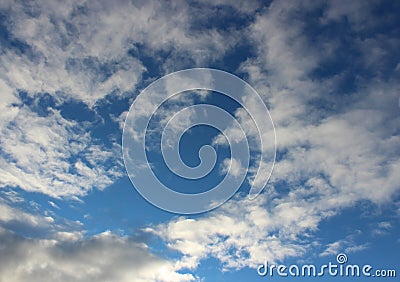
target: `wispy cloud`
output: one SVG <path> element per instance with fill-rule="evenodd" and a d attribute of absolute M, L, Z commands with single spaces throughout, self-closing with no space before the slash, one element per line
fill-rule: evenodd
<path fill-rule="evenodd" d="M 277 129 L 278 157 L 272 177 L 269 194 L 262 195 L 255 203 L 240 199 L 231 201 L 217 210 L 197 219 L 180 218 L 147 230 L 158 234 L 171 248 L 182 253 L 182 263 L 194 269 L 202 259 L 212 256 L 219 259 L 225 268 L 238 268 L 255 265 L 266 258 L 270 260 L 282 260 L 292 256 L 300 256 L 308 251 L 313 237 L 321 221 L 334 215 L 343 208 L 351 206 L 361 200 L 367 200 L 375 204 L 390 202 L 398 189 L 400 163 L 398 159 L 399 121 L 397 102 L 399 90 L 395 82 L 396 74 L 387 72 L 385 78 L 381 75 L 383 70 L 391 67 L 375 66 L 380 60 L 371 58 L 369 53 L 348 61 L 339 74 L 325 77 L 316 77 L 314 72 L 335 58 L 343 47 L 338 38 L 326 39 L 322 33 L 316 32 L 311 39 L 305 30 L 313 27 L 307 22 L 306 15 L 322 7 L 317 3 L 309 5 L 305 2 L 290 2 L 281 1 L 272 3 L 269 9 L 258 15 L 248 30 L 258 49 L 257 57 L 242 64 L 242 69 L 248 73 L 251 81 L 264 96 L 270 107 L 270 111 Z M 340 249 L 349 252 L 362 250 L 369 245 L 359 244 L 353 237 L 352 245 L 342 239 L 329 245 L 323 254 L 332 254 Z M 366 75 L 355 78 L 354 85 L 344 85 L 339 76 L 348 74 L 354 67 L 354 63 L 364 70 Z M 375 54 L 379 59 L 394 53 L 392 48 L 384 44 Z M 359 46 L 357 33 L 345 48 L 355 48 L 361 52 L 365 47 Z M 350 20 L 350 29 L 359 32 L 358 19 Z M 363 31 L 369 30 L 371 38 L 378 37 L 373 26 L 367 26 Z M 355 17 L 371 17 L 362 8 Z M 341 11 L 347 17 L 354 17 L 351 12 Z M 395 39 L 392 44 L 400 45 Z M 323 24 L 315 29 L 325 28 Z M 334 20 L 344 20 L 337 16 Z M 364 63 L 369 58 L 371 64 Z M 393 63 L 392 72 L 397 67 Z"/>
<path fill-rule="evenodd" d="M 371 245 L 367 243 L 359 244 L 357 244 L 357 237 L 360 237 L 363 233 L 359 230 L 355 230 L 355 232 L 354 233 L 349 235 L 344 238 L 334 242 L 328 244 L 325 249 L 321 252 L 320 256 L 323 257 L 325 256 L 336 255 L 340 253 L 344 253 L 348 254 L 361 251 L 366 249 Z"/>
<path fill-rule="evenodd" d="M 376 236 L 379 236 L 388 235 L 390 231 L 393 227 L 392 223 L 388 221 L 384 221 L 377 223 L 374 227 L 372 231 L 372 234 Z"/>

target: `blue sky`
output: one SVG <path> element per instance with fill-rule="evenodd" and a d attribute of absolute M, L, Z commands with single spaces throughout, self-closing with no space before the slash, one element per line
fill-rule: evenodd
<path fill-rule="evenodd" d="M 400 3 L 395 1 L 69 1 L 3 1 L 0 7 L 0 281 L 279 281 L 283 280 L 306 281 L 298 277 L 259 277 L 256 267 L 265 261 L 277 264 L 313 264 L 317 266 L 336 261 L 336 254 L 345 253 L 352 264 L 370 264 L 376 269 L 396 269 L 399 276 L 398 253 L 400 249 L 400 86 Z M 179 151 L 184 163 L 191 167 L 200 164 L 199 150 L 204 145 L 212 145 L 217 151 L 217 164 L 206 177 L 198 180 L 187 180 L 175 175 L 168 169 L 160 153 L 162 128 L 176 112 L 193 105 L 210 104 L 222 109 L 243 124 L 252 157 L 248 167 L 237 166 L 237 172 L 245 169 L 246 179 L 232 198 L 216 209 L 199 214 L 185 215 L 166 212 L 150 204 L 135 190 L 125 170 L 121 148 L 124 122 L 132 103 L 148 85 L 167 74 L 188 68 L 214 68 L 234 74 L 255 88 L 268 108 L 275 126 L 277 155 L 274 170 L 263 192 L 255 200 L 248 200 L 247 193 L 253 183 L 260 152 L 259 140 L 272 137 L 269 131 L 260 137 L 240 104 L 219 93 L 186 91 L 165 102 L 151 120 L 147 154 L 157 176 L 172 190 L 195 194 L 209 189 L 223 179 L 226 166 L 224 160 L 231 157 L 220 131 L 206 126 L 193 127 L 181 136 Z M 319 277 L 306 280 L 337 281 L 338 277 Z M 269 168 L 260 171 L 261 181 L 269 178 Z M 235 137 L 232 124 L 226 123 L 225 131 Z M 346 278 L 363 281 L 367 278 Z M 144 94 L 143 101 L 151 101 Z"/>

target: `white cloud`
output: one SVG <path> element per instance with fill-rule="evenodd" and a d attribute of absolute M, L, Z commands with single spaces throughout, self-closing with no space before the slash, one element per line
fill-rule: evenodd
<path fill-rule="evenodd" d="M 391 223 L 387 221 L 381 221 L 383 222 L 379 222 L 372 231 L 372 235 L 379 236 L 387 235 L 390 234 L 390 230 L 393 228 L 392 223 Z"/>
<path fill-rule="evenodd" d="M 58 205 L 51 201 L 48 201 L 49 205 L 54 208 L 56 209 L 60 209 Z"/>
<path fill-rule="evenodd" d="M 41 192 L 54 197 L 65 196 L 82 196 L 95 185 L 100 189 L 104 188 L 113 183 L 114 179 L 120 175 L 120 164 L 114 161 L 119 156 L 113 150 L 118 151 L 118 147 L 111 149 L 96 145 L 91 145 L 91 138 L 78 123 L 64 119 L 58 111 L 53 111 L 46 117 L 39 116 L 22 106 L 12 123 L 2 128 L 0 137 L 3 154 L 0 158 L 0 171 L 3 176 L 0 182 L 0 186 L 17 186 L 25 190 Z M 71 164 L 71 158 L 78 158 L 75 168 Z M 83 164 L 84 160 L 88 164 Z"/>
<path fill-rule="evenodd" d="M 255 267 L 266 258 L 270 261 L 281 261 L 287 257 L 300 256 L 306 251 L 306 246 L 299 243 L 299 236 L 307 234 L 307 232 L 316 228 L 319 220 L 322 216 L 315 210 L 308 210 L 298 205 L 294 202 L 278 203 L 268 202 L 264 194 L 253 201 L 247 200 L 231 200 L 219 208 L 198 219 L 179 218 L 146 230 L 154 233 L 163 238 L 171 249 L 178 251 L 182 254 L 181 264 L 189 268 L 195 268 L 201 260 L 211 256 L 220 260 L 224 269 L 232 269 L 247 267 Z M 266 208 L 273 205 L 271 209 Z"/>
<path fill-rule="evenodd" d="M 221 173 L 225 174 L 229 174 L 228 173 L 234 177 L 236 177 L 240 176 L 241 172 L 244 169 L 239 159 L 236 159 L 232 158 L 230 159 L 224 159 L 224 160 L 221 166 Z"/>
<path fill-rule="evenodd" d="M 325 178 L 333 190 L 327 196 L 326 201 L 331 207 L 351 204 L 360 199 L 368 199 L 377 203 L 389 200 L 398 187 L 395 183 L 399 180 L 393 170 L 399 166 L 397 158 L 392 155 L 400 152 L 394 142 L 399 139 L 398 130 L 399 119 L 398 110 L 394 105 L 399 91 L 397 84 L 390 78 L 384 82 L 379 75 L 379 71 L 372 66 L 367 70 L 377 74 L 377 78 L 367 81 L 362 80 L 359 87 L 351 93 L 346 105 L 341 105 L 342 94 L 336 85 L 335 76 L 317 80 L 310 75 L 319 65 L 324 63 L 327 54 L 318 49 L 318 37 L 312 46 L 304 32 L 304 21 L 299 22 L 298 17 L 292 18 L 300 7 L 310 11 L 318 4 L 290 3 L 282 1 L 274 3 L 266 13 L 259 16 L 250 28 L 251 36 L 259 47 L 257 60 L 248 61 L 242 66 L 249 74 L 252 82 L 265 94 L 264 98 L 270 105 L 270 111 L 276 126 L 278 153 L 284 154 L 276 164 L 272 180 L 279 182 L 283 180 L 292 185 L 314 178 Z M 337 43 L 334 39 L 324 43 L 335 49 Z M 337 110 L 327 111 L 319 109 L 327 104 Z M 392 49 L 391 44 L 379 47 L 385 48 L 388 55 Z M 353 47 L 360 48 L 356 37 Z M 328 92 L 337 91 L 335 98 Z M 335 188 L 338 196 L 333 196 Z"/>
<path fill-rule="evenodd" d="M 145 68 L 139 57 L 141 51 L 157 60 L 157 52 L 168 51 L 170 55 L 159 69 L 177 68 L 175 59 L 179 56 L 190 62 L 200 63 L 217 58 L 233 46 L 235 31 L 224 32 L 214 29 L 197 32 L 192 31 L 193 14 L 200 12 L 185 2 L 177 2 L 171 7 L 160 1 L 111 3 L 107 1 L 86 2 L 78 1 L 56 4 L 51 1 L 41 0 L 28 3 L 3 0 L 0 10 L 4 12 L 4 24 L 10 41 L 16 42 L 15 46 L 3 45 L 0 57 L 0 113 L 2 153 L 0 157 L 1 186 L 18 186 L 25 190 L 41 192 L 53 196 L 82 196 L 94 186 L 102 189 L 112 183 L 120 174 L 118 148 L 109 149 L 95 143 L 89 132 L 91 128 L 83 123 L 73 122 L 65 119 L 56 111 L 51 111 L 48 117 L 39 116 L 26 107 L 18 96 L 18 91 L 25 91 L 28 97 L 37 98 L 42 92 L 53 96 L 58 106 L 71 99 L 84 102 L 92 108 L 100 100 L 109 95 L 122 95 L 128 91 L 133 91 L 142 77 Z"/>
<path fill-rule="evenodd" d="M 0 79 L 0 94 L 1 92 L 0 99 L 0 123 L 1 127 L 5 126 L 7 122 L 13 119 L 18 112 L 18 108 L 13 104 L 18 104 L 19 100 L 15 94 L 15 92 L 4 80 Z"/>
<path fill-rule="evenodd" d="M 10 207 L 6 202 L 0 200 L 0 221 L 3 226 L 9 224 L 16 224 L 20 225 L 29 226 L 29 228 L 48 228 L 55 220 L 51 217 L 47 217 L 38 215 L 34 215 L 26 212 L 22 210 Z"/>
<path fill-rule="evenodd" d="M 195 33 L 190 28 L 193 17 L 198 11 L 184 2 L 177 2 L 171 7 L 160 1 L 137 3 L 121 1 L 111 4 L 107 1 L 86 2 L 74 1 L 57 5 L 50 1 L 35 1 L 30 4 L 35 7 L 36 13 L 28 12 L 24 3 L 4 3 L 2 9 L 7 11 L 7 19 L 11 22 L 6 26 L 11 37 L 27 46 L 27 54 L 6 49 L 0 58 L 2 69 L 2 78 L 6 80 L 12 88 L 25 90 L 29 93 L 46 92 L 63 99 L 71 97 L 92 105 L 115 90 L 120 93 L 134 89 L 146 69 L 140 60 L 128 54 L 128 51 L 137 49 L 137 44 L 146 46 L 148 52 L 156 54 L 160 50 L 173 51 L 163 64 L 164 68 L 177 68 L 176 55 L 198 63 L 204 62 L 218 57 L 232 47 L 235 40 L 232 31 L 224 33 L 215 29 Z"/>
<path fill-rule="evenodd" d="M 77 234 L 58 233 L 59 241 L 22 239 L 3 231 L 1 242 L 12 242 L 17 248 L 5 247 L 11 258 L 1 263 L 3 279 L 21 281 L 28 279 L 94 281 L 101 277 L 110 281 L 153 280 L 160 279 L 163 271 L 177 281 L 193 280 L 193 276 L 176 273 L 183 268 L 195 269 L 202 259 L 212 256 L 220 260 L 226 269 L 254 266 L 266 259 L 277 261 L 304 254 L 309 249 L 309 240 L 321 221 L 360 200 L 366 199 L 374 203 L 387 203 L 398 189 L 400 163 L 398 159 L 399 147 L 398 83 L 395 78 L 380 76 L 381 68 L 373 68 L 384 58 L 390 57 L 382 42 L 389 42 L 395 51 L 399 41 L 376 40 L 355 38 L 354 48 L 362 54 L 362 59 L 351 61 L 379 78 L 358 77 L 356 89 L 343 94 L 339 83 L 347 71 L 322 79 L 309 76 L 328 58 L 335 58 L 339 43 L 336 37 L 325 42 L 307 39 L 303 22 L 298 15 L 321 7 L 319 3 L 278 1 L 256 14 L 254 22 L 246 30 L 223 32 L 213 29 L 198 33 L 189 28 L 196 13 L 202 13 L 182 1 L 169 8 L 160 2 L 151 1 L 143 3 L 100 1 L 84 3 L 33 2 L 28 14 L 24 5 L 12 2 L 2 4 L 14 21 L 9 27 L 11 36 L 29 46 L 29 56 L 13 50 L 5 50 L 0 57 L 0 113 L 2 154 L 0 158 L 1 186 L 18 186 L 25 190 L 42 192 L 55 197 L 83 195 L 94 186 L 104 188 L 118 176 L 117 164 L 110 167 L 106 164 L 113 160 L 114 150 L 95 145 L 83 125 L 66 120 L 55 110 L 46 117 L 40 117 L 25 107 L 15 106 L 21 102 L 16 94 L 17 89 L 26 90 L 31 97 L 37 92 L 48 92 L 58 99 L 58 103 L 71 98 L 93 105 L 114 90 L 120 93 L 134 89 L 144 70 L 143 63 L 126 53 L 138 43 L 158 60 L 157 51 L 172 51 L 160 68 L 166 71 L 176 70 L 189 62 L 198 65 L 220 57 L 246 34 L 248 40 L 255 45 L 256 57 L 245 62 L 242 67 L 268 104 L 277 129 L 278 148 L 281 156 L 277 162 L 270 189 L 254 201 L 232 200 L 220 208 L 196 219 L 178 218 L 147 230 L 162 237 L 170 248 L 182 254 L 182 259 L 175 264 L 151 255 L 145 246 L 106 233 L 85 241 Z M 355 32 L 364 31 L 376 23 L 362 3 L 343 5 L 339 1 L 328 4 L 321 20 L 322 25 L 348 17 Z M 9 222 L 17 218 L 33 224 L 51 223 L 51 218 L 37 218 L 2 207 L 3 222 Z M 344 248 L 349 251 L 361 250 L 363 245 L 346 246 L 341 240 L 327 246 L 326 255 Z M 280 192 L 280 185 L 289 185 L 288 194 Z M 334 111 L 323 110 L 320 105 L 326 106 Z M 256 133 L 249 125 L 249 134 Z M 30 247 L 31 252 L 20 251 Z"/>
<path fill-rule="evenodd" d="M 18 192 L 10 190 L 11 191 L 2 191 L 2 193 L 9 202 L 14 203 L 20 203 L 25 201 L 25 200 Z"/>
<path fill-rule="evenodd" d="M 32 54 L 22 55 L 9 49 L 0 57 L 4 69 L 3 76 L 13 88 L 25 90 L 29 93 L 46 92 L 61 98 L 70 97 L 83 101 L 91 105 L 108 94 L 117 89 L 122 92 L 133 89 L 144 70 L 140 62 L 126 54 L 127 48 L 119 41 L 112 41 L 117 33 L 109 33 L 104 35 L 109 37 L 109 43 L 103 42 L 97 42 L 104 53 L 94 52 L 91 37 L 101 31 L 94 28 L 102 22 L 102 18 L 95 17 L 92 13 L 88 19 L 78 13 L 80 2 L 71 2 L 60 5 L 54 5 L 48 1 L 33 2 L 39 13 L 32 15 L 26 13 L 24 4 L 14 3 L 8 7 L 8 16 L 12 18 L 14 24 L 7 26 L 11 35 L 16 39 L 28 45 Z M 87 34 L 91 28 L 94 34 Z M 116 20 L 119 14 L 114 14 Z"/>
<path fill-rule="evenodd" d="M 337 241 L 331 243 L 327 245 L 325 250 L 320 254 L 321 257 L 333 255 L 337 255 L 341 253 L 350 254 L 356 252 L 362 251 L 368 248 L 370 245 L 369 243 L 359 244 L 357 244 L 357 236 L 361 235 L 362 233 L 361 231 L 357 230 L 352 234 L 348 235 L 344 238 Z"/>
<path fill-rule="evenodd" d="M 126 237 L 119 237 L 108 232 L 101 233 L 92 237 L 83 239 L 80 234 L 68 233 L 58 233 L 57 239 L 37 240 L 23 238 L 4 229 L 0 229 L 0 246 L 2 253 L 0 271 L 0 279 L 6 281 L 65 281 L 136 281 L 140 282 L 151 281 L 182 281 L 194 281 L 198 279 L 191 274 L 180 272 L 174 262 L 153 255 L 145 244 L 136 242 Z"/>
<path fill-rule="evenodd" d="M 213 257 L 220 261 L 222 270 L 240 269 L 247 267 L 255 268 L 266 259 L 270 262 L 281 262 L 290 258 L 298 258 L 310 252 L 314 254 L 321 248 L 315 248 L 319 241 L 314 235 L 322 221 L 335 215 L 338 211 L 323 202 L 327 200 L 322 195 L 320 201 L 315 194 L 322 193 L 318 190 L 324 186 L 319 186 L 312 188 L 299 187 L 285 196 L 277 194 L 273 196 L 263 193 L 253 201 L 241 198 L 232 199 L 217 209 L 197 219 L 183 217 L 177 218 L 167 223 L 163 223 L 146 229 L 146 231 L 157 235 L 164 240 L 169 248 L 181 254 L 180 265 L 190 269 L 196 269 L 202 260 Z M 327 245 L 325 250 L 321 252 L 320 256 L 336 255 L 340 252 L 351 253 L 361 251 L 369 247 L 368 243 L 358 243 L 361 231 L 356 232 Z"/>
<path fill-rule="evenodd" d="M 321 43 L 318 38 L 311 42 L 305 33 L 304 22 L 299 15 L 321 7 L 319 3 L 278 1 L 256 17 L 255 21 L 249 28 L 250 37 L 257 47 L 257 57 L 242 64 L 242 70 L 248 72 L 251 84 L 257 88 L 270 107 L 271 115 L 276 125 L 279 156 L 270 183 L 270 190 L 252 202 L 243 199 L 231 200 L 218 209 L 196 219 L 179 218 L 149 229 L 163 238 L 170 248 L 182 254 L 182 264 L 195 268 L 203 258 L 215 257 L 228 269 L 255 266 L 265 260 L 280 261 L 290 257 L 298 257 L 310 250 L 314 234 L 321 222 L 341 210 L 363 200 L 367 200 L 374 204 L 388 203 L 399 190 L 399 146 L 398 84 L 395 77 L 382 78 L 380 70 L 373 67 L 378 59 L 373 59 L 367 66 L 361 58 L 348 64 L 358 64 L 374 77 L 359 77 L 355 89 L 342 89 L 338 78 L 334 75 L 323 78 L 314 78 L 313 73 L 328 57 L 335 58 L 335 52 L 339 51 L 337 38 Z M 368 244 L 359 244 L 356 237 L 347 237 L 327 246 L 324 255 L 336 253 L 340 250 L 351 252 L 367 249 Z M 353 45 L 348 47 L 360 48 L 356 37 Z M 325 48 L 333 49 L 325 54 Z"/>

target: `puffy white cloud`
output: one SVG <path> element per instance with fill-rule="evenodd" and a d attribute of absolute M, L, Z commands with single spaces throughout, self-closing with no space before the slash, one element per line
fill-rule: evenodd
<path fill-rule="evenodd" d="M 127 237 L 119 237 L 108 232 L 102 233 L 89 238 L 84 238 L 79 234 L 68 232 L 58 233 L 57 239 L 27 239 L 0 228 L 0 246 L 2 251 L 0 271 L 0 280 L 5 281 L 51 281 L 55 280 L 66 281 L 136 281 L 140 282 L 151 281 L 194 281 L 198 279 L 191 274 L 181 273 L 174 262 L 153 255 L 145 244 L 134 241 Z"/>
<path fill-rule="evenodd" d="M 220 260 L 224 269 L 236 269 L 246 267 L 255 267 L 266 258 L 270 261 L 281 261 L 289 257 L 300 256 L 306 251 L 308 243 L 300 238 L 316 228 L 324 214 L 316 209 L 307 209 L 307 204 L 292 202 L 269 202 L 264 194 L 253 201 L 246 199 L 237 199 L 229 201 L 218 209 L 211 212 L 205 216 L 197 219 L 178 218 L 168 223 L 147 229 L 148 232 L 152 232 L 163 238 L 171 249 L 178 251 L 182 254 L 181 264 L 189 268 L 195 268 L 201 260 L 211 256 Z"/>
<path fill-rule="evenodd" d="M 108 231 L 88 237 L 79 222 L 72 222 L 58 216 L 52 217 L 41 211 L 31 212 L 11 206 L 6 200 L 0 200 L 0 247 L 1 251 L 0 262 L 0 281 L 49 281 L 53 280 L 70 281 L 169 281 L 199 281 L 199 278 L 189 273 L 181 272 L 181 266 L 173 260 L 154 255 L 146 244 L 131 237 L 121 237 Z"/>

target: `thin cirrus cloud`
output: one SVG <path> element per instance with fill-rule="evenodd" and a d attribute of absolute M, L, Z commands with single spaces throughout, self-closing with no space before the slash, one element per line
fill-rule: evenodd
<path fill-rule="evenodd" d="M 244 40 L 251 46 L 251 54 L 241 62 L 238 72 L 245 74 L 267 103 L 276 126 L 278 157 L 267 191 L 253 201 L 237 196 L 216 210 L 195 218 L 180 217 L 142 228 L 146 232 L 158 236 L 166 246 L 177 254 L 173 259 L 155 255 L 147 243 L 107 232 L 92 236 L 85 236 L 84 226 L 64 222 L 53 214 L 36 214 L 12 206 L 24 199 L 9 192 L 1 195 L 11 200 L 0 204 L 2 249 L 1 278 L 8 281 L 45 280 L 104 281 L 193 281 L 202 279 L 193 274 L 202 262 L 213 256 L 221 262 L 223 271 L 255 266 L 267 257 L 277 261 L 300 257 L 314 248 L 319 241 L 315 234 L 322 222 L 363 199 L 373 204 L 392 204 L 394 195 L 399 191 L 399 115 L 398 100 L 399 56 L 397 51 L 400 46 L 394 15 L 378 16 L 374 11 L 377 3 L 358 1 L 345 4 L 341 2 L 275 1 L 265 8 L 255 1 L 251 4 L 226 1 L 200 1 L 192 7 L 186 2 L 174 2 L 168 7 L 161 1 L 114 2 L 103 1 L 56 3 L 52 1 L 32 1 L 27 4 L 14 1 L 3 1 L 0 7 L 3 31 L 0 60 L 0 144 L 0 186 L 4 188 L 14 187 L 60 199 L 84 196 L 94 188 L 104 189 L 123 176 L 119 145 L 111 146 L 92 134 L 93 124 L 65 117 L 57 107 L 49 107 L 44 114 L 25 104 L 22 93 L 38 102 L 46 92 L 60 106 L 70 102 L 86 104 L 88 111 L 98 113 L 96 107 L 110 96 L 128 97 L 153 79 L 148 62 L 138 54 L 152 58 L 157 67 L 157 76 L 186 67 L 203 66 L 218 62 Z M 357 235 L 339 235 L 329 244 L 321 247 L 321 256 L 334 254 L 340 250 L 355 252 L 371 246 L 357 242 Z M 244 21 L 229 28 L 211 27 L 213 18 L 233 16 Z M 252 145 L 257 150 L 257 132 L 239 109 L 235 114 L 246 126 L 246 134 L 254 138 Z M 44 238 L 24 238 L 18 234 L 30 228 L 42 236 L 45 229 L 49 234 Z M 392 223 L 384 221 L 375 228 L 374 237 L 391 231 Z M 126 110 L 110 114 L 116 123 L 123 119 Z M 173 107 L 162 109 L 161 118 L 170 117 Z M 249 183 L 254 179 L 256 161 L 249 174 Z M 62 206 L 49 201 L 52 207 Z"/>

